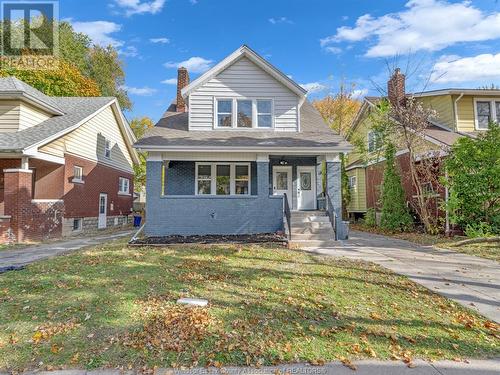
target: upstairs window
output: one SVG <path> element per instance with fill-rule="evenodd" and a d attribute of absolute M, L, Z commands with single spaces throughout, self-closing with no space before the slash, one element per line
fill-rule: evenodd
<path fill-rule="evenodd" d="M 475 102 L 476 130 L 488 130 L 490 122 L 495 122 L 500 123 L 500 101 L 496 100 L 483 99 L 477 100 Z"/>
<path fill-rule="evenodd" d="M 368 151 L 370 152 L 374 152 L 378 150 L 382 147 L 382 142 L 380 136 L 377 132 L 371 130 L 368 134 Z"/>
<path fill-rule="evenodd" d="M 237 127 L 242 128 L 252 128 L 253 121 L 252 120 L 252 114 L 253 110 L 252 105 L 252 100 L 237 100 Z"/>
<path fill-rule="evenodd" d="M 271 128 L 272 126 L 272 100 L 257 100 L 257 127 L 262 128 Z"/>
<path fill-rule="evenodd" d="M 73 177 L 72 182 L 75 183 L 83 183 L 83 168 L 79 166 L 74 166 L 73 171 Z"/>
<path fill-rule="evenodd" d="M 111 156 L 111 141 L 106 139 L 105 142 L 105 147 L 104 154 L 106 158 L 110 158 Z"/>
<path fill-rule="evenodd" d="M 233 108 L 231 99 L 218 99 L 217 102 L 217 126 L 223 128 L 231 128 L 232 126 Z"/>
<path fill-rule="evenodd" d="M 356 185 L 357 181 L 356 176 L 350 176 L 349 179 L 349 187 L 350 189 L 355 191 L 356 189 Z"/>
<path fill-rule="evenodd" d="M 129 188 L 130 182 L 130 180 L 126 178 L 120 177 L 119 178 L 119 194 L 130 194 Z"/>

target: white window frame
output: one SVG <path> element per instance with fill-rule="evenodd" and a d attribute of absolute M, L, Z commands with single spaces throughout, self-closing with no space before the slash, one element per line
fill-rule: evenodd
<path fill-rule="evenodd" d="M 222 197 L 227 196 L 247 196 L 251 195 L 251 163 L 247 162 L 195 162 L 195 195 L 200 196 L 217 196 L 216 191 L 216 173 L 218 165 L 230 165 L 230 195 L 218 195 Z M 211 185 L 210 194 L 198 194 L 198 166 L 207 165 L 211 166 L 211 179 L 210 177 Z M 236 170 L 236 166 L 248 166 L 248 183 L 249 185 L 247 194 L 235 194 Z"/>
<path fill-rule="evenodd" d="M 355 191 L 356 191 L 357 187 L 357 176 L 349 176 L 349 188 Z M 354 181 L 354 183 L 351 182 Z"/>
<path fill-rule="evenodd" d="M 119 185 L 118 194 L 121 195 L 130 195 L 130 179 L 123 177 L 119 177 Z M 122 182 L 126 182 L 127 183 L 123 185 L 124 188 L 126 185 L 126 190 L 122 188 Z"/>
<path fill-rule="evenodd" d="M 111 159 L 111 148 L 112 150 L 111 142 L 110 140 L 105 138 L 104 141 L 104 156 L 109 159 Z"/>
<path fill-rule="evenodd" d="M 213 125 L 214 129 L 221 130 L 238 130 L 242 131 L 255 129 L 264 130 L 275 130 L 275 120 L 274 99 L 266 97 L 244 97 L 230 98 L 222 96 L 220 97 L 214 97 L 214 116 Z M 238 127 L 237 124 L 237 111 L 238 113 L 237 102 L 239 100 L 247 100 L 252 102 L 252 127 L 250 128 Z M 218 100 L 232 100 L 232 127 L 222 127 L 218 125 Z M 267 101 L 271 101 L 271 127 L 259 127 L 258 123 L 257 100 Z M 266 112 L 261 114 L 267 114 Z"/>
<path fill-rule="evenodd" d="M 377 142 L 376 136 L 377 132 L 372 130 L 370 130 L 367 134 L 367 149 L 369 153 L 372 153 L 377 151 L 381 149 L 381 144 L 380 146 L 379 144 L 377 148 Z M 372 133 L 375 137 L 375 148 L 372 150 L 370 150 L 370 136 Z"/>
<path fill-rule="evenodd" d="M 73 167 L 73 177 L 72 182 L 75 183 L 84 183 L 83 178 L 83 167 L 75 165 Z M 75 172 L 78 171 L 79 171 L 79 175 L 78 177 L 78 173 Z"/>
<path fill-rule="evenodd" d="M 487 128 L 480 128 L 479 126 L 477 106 L 477 102 L 489 102 L 490 104 L 491 121 L 495 122 L 499 122 L 500 114 L 497 114 L 496 109 L 496 102 L 500 102 L 500 98 L 487 98 L 475 97 L 473 101 L 474 105 L 474 114 L 475 130 L 482 131 L 487 131 L 489 128 L 489 123 Z"/>
<path fill-rule="evenodd" d="M 255 127 L 259 129 L 274 129 L 274 118 L 275 120 L 274 111 L 274 100 L 271 98 L 257 98 L 254 103 L 255 111 L 256 112 L 255 119 Z M 264 115 L 271 115 L 271 127 L 260 127 L 258 124 L 258 118 L 259 114 Z M 258 107 L 257 102 L 259 101 L 271 101 L 271 111 L 270 113 L 266 113 L 262 112 L 262 113 L 258 112 Z"/>

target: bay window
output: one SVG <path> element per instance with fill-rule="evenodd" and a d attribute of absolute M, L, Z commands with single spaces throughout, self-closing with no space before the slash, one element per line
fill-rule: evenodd
<path fill-rule="evenodd" d="M 196 163 L 196 185 L 195 190 L 197 195 L 250 195 L 250 163 Z"/>
<path fill-rule="evenodd" d="M 215 98 L 215 106 L 214 127 L 219 129 L 254 128 L 270 129 L 273 128 L 273 99 L 260 99 L 237 98 L 232 99 L 226 98 Z"/>

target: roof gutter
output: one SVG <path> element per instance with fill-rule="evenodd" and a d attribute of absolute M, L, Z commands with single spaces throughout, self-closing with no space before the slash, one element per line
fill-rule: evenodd
<path fill-rule="evenodd" d="M 464 95 L 463 91 L 459 96 L 454 102 L 455 120 L 455 129 L 458 130 L 458 103 L 462 98 Z"/>

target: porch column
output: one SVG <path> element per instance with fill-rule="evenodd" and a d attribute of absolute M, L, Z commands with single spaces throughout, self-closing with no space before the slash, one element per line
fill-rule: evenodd
<path fill-rule="evenodd" d="M 4 209 L 5 215 L 11 216 L 11 229 L 15 241 L 20 242 L 24 241 L 29 233 L 24 233 L 31 215 L 32 185 L 32 170 L 26 169 L 4 169 Z"/>
<path fill-rule="evenodd" d="M 157 226 L 161 225 L 161 213 L 162 207 L 159 203 L 162 195 L 162 171 L 163 161 L 155 158 L 148 158 L 146 165 L 146 185 L 145 224 L 145 233 L 147 234 L 151 231 L 153 226 Z"/>
<path fill-rule="evenodd" d="M 342 240 L 347 239 L 347 234 L 344 229 L 342 218 L 342 200 L 341 177 L 341 162 L 338 155 L 326 155 L 326 162 L 327 176 L 326 183 L 327 181 L 326 191 L 329 196 L 333 210 L 336 214 L 337 218 L 336 226 L 337 230 L 337 239 Z"/>
<path fill-rule="evenodd" d="M 323 156 L 319 156 L 315 159 L 317 159 L 316 164 L 316 185 L 317 199 L 324 198 L 323 193 L 323 162 L 325 161 L 325 157 Z"/>
<path fill-rule="evenodd" d="M 259 154 L 256 161 L 257 167 L 257 195 L 260 197 L 268 197 L 270 194 L 269 175 L 270 171 L 269 162 L 269 155 L 265 154 Z"/>

